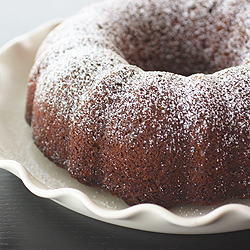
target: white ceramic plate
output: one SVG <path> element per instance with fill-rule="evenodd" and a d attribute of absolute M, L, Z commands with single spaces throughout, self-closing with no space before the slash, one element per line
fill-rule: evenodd
<path fill-rule="evenodd" d="M 57 20 L 45 24 L 30 32 L 15 39 L 0 49 L 0 162 L 0 168 L 6 169 L 20 178 L 28 189 L 33 193 L 38 196 L 51 199 L 70 209 L 87 216 L 110 223 L 127 227 L 149 231 L 166 233 L 191 234 L 199 234 L 225 232 L 246 229 L 250 229 L 250 200 L 232 201 L 227 204 L 221 204 L 216 207 L 197 207 L 185 205 L 174 208 L 170 211 L 156 205 L 148 204 L 143 204 L 129 207 L 121 200 L 97 188 L 91 188 L 80 184 L 69 176 L 65 170 L 59 168 L 45 158 L 35 147 L 31 138 L 31 131 L 24 119 L 24 115 L 27 78 L 34 59 L 35 54 L 43 38 L 61 21 Z"/>

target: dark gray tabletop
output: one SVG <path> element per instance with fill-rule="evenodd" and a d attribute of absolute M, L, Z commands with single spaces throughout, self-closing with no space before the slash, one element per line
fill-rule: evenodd
<path fill-rule="evenodd" d="M 230 233 L 209 235 L 176 235 L 152 233 L 129 229 L 104 223 L 84 216 L 71 211 L 61 206 L 50 200 L 40 198 L 35 196 L 27 190 L 19 179 L 6 171 L 0 169 L 0 249 L 84 249 L 88 250 L 97 249 L 147 249 L 169 249 L 173 250 L 182 249 L 236 249 L 250 249 L 250 230 Z"/>

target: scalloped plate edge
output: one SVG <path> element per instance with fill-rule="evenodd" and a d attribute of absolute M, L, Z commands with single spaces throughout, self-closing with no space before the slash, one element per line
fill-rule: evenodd
<path fill-rule="evenodd" d="M 96 204 L 85 194 L 77 189 L 69 188 L 50 189 L 36 179 L 19 163 L 15 161 L 0 159 L 0 168 L 4 169 L 12 173 L 21 179 L 26 187 L 34 194 L 40 197 L 51 199 L 64 206 L 72 210 L 84 215 L 113 224 L 148 231 L 166 233 L 189 234 L 201 234 L 227 232 L 246 229 L 250 229 L 250 207 L 242 204 L 229 204 L 221 206 L 217 208 L 205 215 L 187 218 L 179 216 L 164 208 L 153 204 L 142 204 L 133 206 L 120 210 L 109 209 Z M 36 37 L 36 34 L 46 34 L 60 23 L 63 19 L 57 19 L 48 22 L 29 32 L 12 40 L 0 49 L 0 58 L 4 58 L 8 57 L 8 52 L 19 43 L 23 43 L 30 37 Z M 39 41 L 36 43 L 38 48 Z"/>
<path fill-rule="evenodd" d="M 102 207 L 93 202 L 87 195 L 76 189 L 68 188 L 50 189 L 36 179 L 18 162 L 10 160 L 0 160 L 0 168 L 4 169 L 20 178 L 29 191 L 37 196 L 54 200 L 62 205 L 71 203 L 70 207 L 72 208 L 72 202 L 76 204 L 74 210 L 82 214 L 87 214 L 88 216 L 108 222 L 112 221 L 112 223 L 119 225 L 123 225 L 122 221 L 137 217 L 142 215 L 146 215 L 150 214 L 150 217 L 157 217 L 168 224 L 171 224 L 178 227 L 191 228 L 199 228 L 220 221 L 224 221 L 224 217 L 231 216 L 237 216 L 239 221 L 246 220 L 250 221 L 250 207 L 239 204 L 228 204 L 217 208 L 206 215 L 189 218 L 184 218 L 175 214 L 168 210 L 157 205 L 151 204 L 143 204 L 132 206 L 128 208 L 120 210 L 115 210 Z M 189 230 L 191 234 L 194 230 Z M 139 227 L 136 229 L 143 229 Z M 247 229 L 248 227 L 243 228 L 242 229 Z M 81 205 L 79 209 L 79 204 Z M 146 231 L 151 231 L 150 229 Z"/>

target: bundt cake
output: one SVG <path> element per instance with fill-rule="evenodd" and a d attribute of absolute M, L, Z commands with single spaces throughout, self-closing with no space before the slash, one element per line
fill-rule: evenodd
<path fill-rule="evenodd" d="M 185 203 L 204 205 L 213 204 L 233 198 L 250 198 L 250 4 L 250 0 L 112 0 L 84 8 L 74 16 L 66 20 L 51 32 L 42 44 L 37 54 L 35 62 L 30 74 L 27 97 L 26 118 L 32 129 L 34 142 L 44 155 L 60 167 L 67 169 L 71 176 L 83 184 L 100 187 L 123 199 L 129 205 L 144 203 L 156 203 L 166 208 Z"/>

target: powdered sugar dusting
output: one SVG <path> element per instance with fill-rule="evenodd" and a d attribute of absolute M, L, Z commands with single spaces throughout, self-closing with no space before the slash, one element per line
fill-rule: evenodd
<path fill-rule="evenodd" d="M 48 157 L 60 165 L 68 169 L 70 173 L 84 183 L 101 186 L 123 198 L 129 203 L 152 202 L 167 206 L 183 202 L 194 202 L 207 203 L 231 197 L 246 196 L 250 195 L 249 145 L 250 139 L 250 14 L 248 1 L 225 0 L 153 1 L 119 1 L 115 0 L 95 5 L 84 9 L 50 33 L 38 52 L 37 59 L 31 73 L 32 85 L 36 81 L 32 123 L 35 141 Z M 139 184 L 142 190 L 137 190 Z"/>

